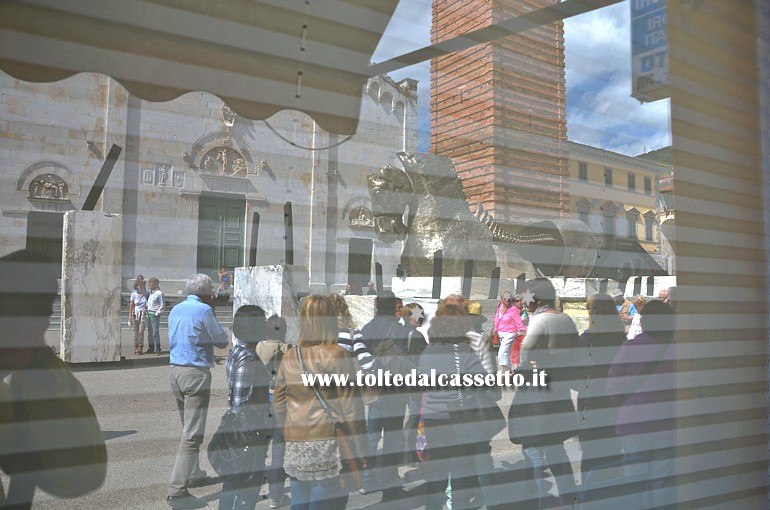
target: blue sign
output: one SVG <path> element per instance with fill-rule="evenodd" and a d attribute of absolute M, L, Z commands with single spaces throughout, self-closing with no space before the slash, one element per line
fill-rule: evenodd
<path fill-rule="evenodd" d="M 665 89 L 669 82 L 668 62 L 667 21 L 666 0 L 630 0 L 631 6 L 631 41 L 632 63 L 632 96 L 642 101 L 654 101 L 668 96 Z"/>
<path fill-rule="evenodd" d="M 634 18 L 641 15 L 649 13 L 653 11 L 661 9 L 665 11 L 666 5 L 666 0 L 631 0 L 631 17 Z"/>

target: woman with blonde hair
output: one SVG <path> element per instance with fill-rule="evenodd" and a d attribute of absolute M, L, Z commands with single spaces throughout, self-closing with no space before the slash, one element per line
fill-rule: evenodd
<path fill-rule="evenodd" d="M 364 408 L 358 387 L 346 384 L 317 386 L 318 397 L 312 388 L 303 383 L 303 373 L 344 377 L 354 381 L 360 366 L 347 351 L 337 344 L 338 332 L 337 312 L 331 299 L 321 295 L 310 295 L 303 301 L 300 311 L 299 345 L 285 353 L 277 375 L 274 392 L 274 410 L 277 423 L 282 427 L 286 446 L 284 464 L 285 471 L 290 477 L 292 510 L 335 510 L 346 506 L 349 491 L 355 488 L 341 488 L 341 457 L 336 437 L 335 420 L 349 425 L 357 452 L 365 452 Z M 329 416 L 320 401 L 319 396 L 325 400 L 334 417 Z"/>

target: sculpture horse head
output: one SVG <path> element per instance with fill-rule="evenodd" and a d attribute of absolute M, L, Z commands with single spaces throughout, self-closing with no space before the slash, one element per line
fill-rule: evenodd
<path fill-rule="evenodd" d="M 380 240 L 387 242 L 393 242 L 397 239 L 402 241 L 406 238 L 411 221 L 404 222 L 404 214 L 409 208 L 409 213 L 413 218 L 414 210 L 414 188 L 411 180 L 406 172 L 390 165 L 386 165 L 377 172 L 368 176 L 367 179 L 375 224 L 375 229 Z"/>

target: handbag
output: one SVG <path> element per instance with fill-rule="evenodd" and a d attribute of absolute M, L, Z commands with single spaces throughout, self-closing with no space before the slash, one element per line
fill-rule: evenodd
<path fill-rule="evenodd" d="M 228 408 L 223 415 L 219 426 L 208 445 L 207 454 L 209 461 L 216 473 L 222 476 L 230 476 L 242 474 L 252 471 L 253 456 L 252 449 L 257 447 L 262 437 L 260 432 L 243 423 L 240 416 Z"/>
<path fill-rule="evenodd" d="M 500 344 L 500 339 L 499 332 L 495 330 L 491 332 L 490 339 L 491 346 L 494 348 L 499 348 Z"/>
<path fill-rule="evenodd" d="M 362 474 L 363 466 L 360 456 L 356 454 L 355 445 L 352 439 L 352 432 L 347 422 L 338 418 L 333 412 L 326 401 L 321 395 L 315 385 L 311 387 L 320 404 L 325 412 L 333 422 L 337 441 L 342 468 L 340 474 L 340 487 L 349 492 L 353 492 L 362 488 L 363 484 Z M 303 360 L 300 346 L 295 346 L 299 363 L 307 378 L 310 379 L 309 375 Z"/>

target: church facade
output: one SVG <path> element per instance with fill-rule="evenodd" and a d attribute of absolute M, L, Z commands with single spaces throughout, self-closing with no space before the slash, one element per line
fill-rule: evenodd
<path fill-rule="evenodd" d="M 255 265 L 290 264 L 308 267 L 311 291 L 340 290 L 349 280 L 363 286 L 374 277 L 374 262 L 382 264 L 386 279 L 396 271 L 401 246 L 378 243 L 374 233 L 366 177 L 385 164 L 396 164 L 398 151 L 416 151 L 416 82 L 407 78 L 398 83 L 385 76 L 371 78 L 363 91 L 359 129 L 351 138 L 325 132 L 308 115 L 287 109 L 262 122 L 238 117 L 216 96 L 196 91 L 162 103 L 147 102 L 130 95 L 117 81 L 102 75 L 82 74 L 51 84 L 26 83 L 3 74 L 0 78 L 0 153 L 5 161 L 0 189 L 0 242 L 6 252 L 27 247 L 46 252 L 52 259 L 61 259 L 63 213 L 81 209 L 113 144 L 122 149 L 95 209 L 122 217 L 122 276 L 127 283 L 138 273 L 178 285 L 192 273 L 204 272 L 215 278 L 219 268 Z"/>

